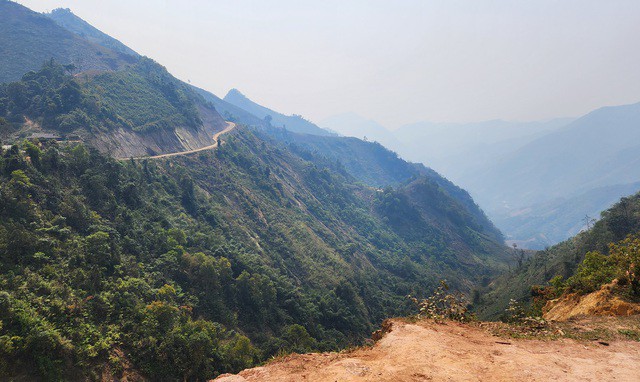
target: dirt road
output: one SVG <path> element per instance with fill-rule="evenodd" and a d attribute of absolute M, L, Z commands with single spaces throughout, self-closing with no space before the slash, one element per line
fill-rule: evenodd
<path fill-rule="evenodd" d="M 220 376 L 215 382 L 291 382 L 308 381 L 312 382 L 379 381 L 400 382 L 413 381 L 640 381 L 640 342 L 628 341 L 613 341 L 605 345 L 589 341 L 577 341 L 566 339 L 549 341 L 517 339 L 506 339 L 493 336 L 481 328 L 456 323 L 436 324 L 429 322 L 411 324 L 394 320 L 392 331 L 372 347 L 359 349 L 352 352 L 294 355 L 272 362 L 266 366 L 246 370 L 237 375 Z"/>
<path fill-rule="evenodd" d="M 131 158 L 126 158 L 122 160 L 135 159 L 133 160 L 150 159 L 157 159 L 176 156 L 186 155 L 195 153 L 211 149 L 216 148 L 218 145 L 217 141 L 220 135 L 224 134 L 232 130 L 236 127 L 236 124 L 232 122 L 227 122 L 227 127 L 223 130 L 213 135 L 214 144 L 197 149 L 193 150 L 178 152 L 163 154 L 152 156 L 137 157 Z"/>

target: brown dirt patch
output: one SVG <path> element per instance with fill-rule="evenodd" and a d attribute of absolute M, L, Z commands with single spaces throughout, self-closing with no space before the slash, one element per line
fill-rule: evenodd
<path fill-rule="evenodd" d="M 640 362 L 640 342 L 616 339 L 605 344 L 567 339 L 549 341 L 496 337 L 478 325 L 470 325 L 455 323 L 438 324 L 431 322 L 411 323 L 393 319 L 393 329 L 371 348 L 362 348 L 350 352 L 292 355 L 272 362 L 265 366 L 246 370 L 234 376 L 221 376 L 215 382 L 273 381 L 284 382 L 312 381 L 317 382 L 354 381 L 391 381 L 395 382 L 414 381 L 595 381 L 613 380 L 620 381 L 638 381 L 637 366 Z"/>
<path fill-rule="evenodd" d="M 599 290 L 586 295 L 579 295 L 575 293 L 566 294 L 557 299 L 548 302 L 543 309 L 545 319 L 551 321 L 565 321 L 575 317 L 586 316 L 627 316 L 640 314 L 640 304 L 625 301 L 614 293 L 617 283 L 615 280 L 613 283 L 605 285 Z"/>

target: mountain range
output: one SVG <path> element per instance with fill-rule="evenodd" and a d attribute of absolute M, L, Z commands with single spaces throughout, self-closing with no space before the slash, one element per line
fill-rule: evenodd
<path fill-rule="evenodd" d="M 578 119 L 564 118 L 540 122 L 517 123 L 500 120 L 466 124 L 416 123 L 391 131 L 372 121 L 350 114 L 333 117 L 321 123 L 339 133 L 349 136 L 369 136 L 396 151 L 403 157 L 418 162 L 426 163 L 468 190 L 509 240 L 527 248 L 540 249 L 564 240 L 585 228 L 585 218 L 598 218 L 599 214 L 620 198 L 638 192 L 640 152 L 637 148 L 640 120 L 640 104 L 600 108 Z"/>
<path fill-rule="evenodd" d="M 286 116 L 252 102 L 235 90 L 223 98 L 179 81 L 154 60 L 141 56 L 63 9 L 44 16 L 10 1 L 0 1 L 0 49 L 11 66 L 1 66 L 5 82 L 0 85 L 0 138 L 10 146 L 0 152 L 0 376 L 11 379 L 85 380 L 97 375 L 132 376 L 153 380 L 201 380 L 254 365 L 282 352 L 338 349 L 362 342 L 382 319 L 411 312 L 411 302 L 406 296 L 425 296 L 445 277 L 454 290 L 469 293 L 508 268 L 512 260 L 500 233 L 467 192 L 425 165 L 407 162 L 378 143 L 338 136 L 297 116 Z M 213 140 L 228 122 L 236 121 L 236 128 Z M 210 146 L 214 148 L 193 153 L 187 151 Z M 164 153 L 178 154 L 170 157 L 156 157 Z"/>

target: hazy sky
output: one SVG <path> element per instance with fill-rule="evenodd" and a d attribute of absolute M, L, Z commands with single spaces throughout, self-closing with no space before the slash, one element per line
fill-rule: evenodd
<path fill-rule="evenodd" d="M 222 97 L 234 86 L 257 102 L 282 112 L 300 114 L 317 122 L 330 115 L 351 111 L 376 120 L 390 127 L 417 121 L 467 122 L 491 119 L 530 120 L 579 115 L 601 106 L 640 102 L 640 0 L 468 0 L 464 1 L 448 0 L 180 0 L 21 0 L 17 1 L 37 11 L 66 7 L 99 29 L 164 65 L 175 75 Z"/>

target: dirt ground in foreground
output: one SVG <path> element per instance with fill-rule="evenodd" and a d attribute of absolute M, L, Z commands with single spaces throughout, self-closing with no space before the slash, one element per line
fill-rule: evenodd
<path fill-rule="evenodd" d="M 237 375 L 227 375 L 218 377 L 215 382 L 293 382 L 306 381 L 319 382 L 372 381 L 520 381 L 640 381 L 640 341 L 617 339 L 609 341 L 579 341 L 565 338 L 553 340 L 517 339 L 494 336 L 487 330 L 477 326 L 450 322 L 439 324 L 429 321 L 413 323 L 393 320 L 392 330 L 372 347 L 367 347 L 348 352 L 293 355 L 276 360 L 264 366 L 245 370 Z"/>

